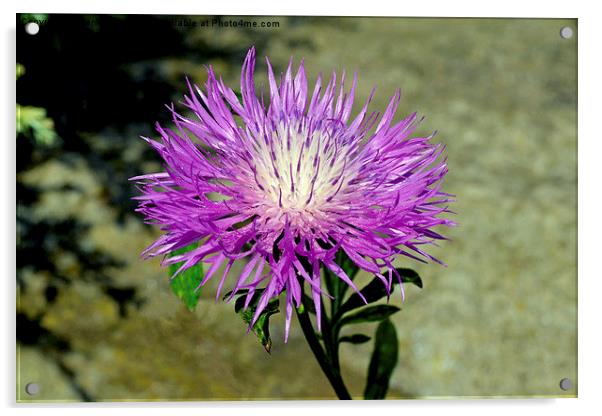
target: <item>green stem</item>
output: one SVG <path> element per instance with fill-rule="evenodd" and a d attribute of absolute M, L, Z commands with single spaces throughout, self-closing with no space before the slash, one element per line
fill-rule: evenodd
<path fill-rule="evenodd" d="M 338 339 L 338 335 L 337 326 L 332 326 L 330 321 L 327 316 L 322 301 L 320 305 L 321 309 L 321 330 L 327 356 L 330 360 L 335 371 L 340 375 L 340 367 L 338 351 L 339 344 Z"/>
<path fill-rule="evenodd" d="M 322 337 L 326 348 L 326 354 L 322 347 L 310 319 L 308 311 L 309 305 L 305 305 L 305 301 L 303 301 L 304 307 L 302 311 L 296 310 L 299 322 L 306 339 L 312 351 L 322 370 L 328 379 L 339 399 L 344 400 L 351 400 L 351 397 L 342 379 L 338 362 L 338 342 L 334 339 L 334 345 L 331 329 L 327 319 L 322 319 Z M 320 305 L 322 309 L 322 316 L 325 318 L 323 305 L 321 300 Z M 303 282 L 301 281 L 301 286 L 303 291 Z"/>

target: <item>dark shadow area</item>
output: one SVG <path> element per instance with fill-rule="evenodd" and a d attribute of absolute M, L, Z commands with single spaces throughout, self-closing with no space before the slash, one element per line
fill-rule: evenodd
<path fill-rule="evenodd" d="M 43 277 L 45 308 L 34 316 L 18 310 L 17 323 L 17 341 L 23 345 L 35 346 L 51 356 L 82 400 L 89 401 L 94 398 L 77 382 L 77 374 L 63 361 L 63 355 L 71 350 L 70 343 L 41 324 L 44 316 L 64 290 L 78 280 L 95 285 L 116 304 L 121 318 L 125 318 L 129 307 L 139 308 L 145 301 L 137 287 L 111 277 L 111 270 L 122 268 L 126 265 L 108 253 L 90 247 L 85 242 L 92 226 L 77 215 L 66 218 L 41 217 L 35 208 L 49 193 L 85 195 L 85 190 L 69 183 L 53 186 L 40 186 L 23 183 L 23 175 L 49 161 L 58 161 L 61 165 L 74 167 L 82 159 L 101 184 L 101 202 L 116 211 L 115 221 L 120 224 L 133 215 L 135 190 L 127 179 L 143 172 L 142 163 L 158 160 L 154 152 L 140 144 L 139 135 L 152 135 L 155 121 L 169 122 L 169 113 L 161 109 L 179 96 L 185 74 L 179 69 L 168 71 L 160 63 L 175 58 L 201 64 L 213 56 L 229 56 L 233 51 L 212 49 L 206 45 L 185 43 L 185 33 L 168 16 L 54 15 L 17 15 L 17 63 L 23 67 L 17 78 L 17 102 L 21 109 L 45 110 L 45 118 L 39 117 L 29 122 L 24 114 L 17 136 L 17 281 L 21 296 L 27 295 L 29 288 L 23 272 Z M 65 256 L 76 259 L 78 274 L 67 273 L 56 264 Z M 42 19 L 40 32 L 34 36 L 27 34 L 22 23 Z M 132 157 L 123 157 L 132 148 L 142 149 Z M 51 120 L 50 125 L 44 126 L 45 120 Z"/>

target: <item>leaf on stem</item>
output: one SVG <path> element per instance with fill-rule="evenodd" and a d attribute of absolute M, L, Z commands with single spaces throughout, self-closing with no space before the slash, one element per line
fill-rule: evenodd
<path fill-rule="evenodd" d="M 315 306 L 314 301 L 311 297 L 304 293 L 303 294 L 303 301 L 301 306 L 305 306 L 303 307 L 309 312 L 315 315 L 316 314 L 316 310 Z"/>
<path fill-rule="evenodd" d="M 375 278 L 363 288 L 360 291 L 368 303 L 376 302 L 387 295 L 386 287 L 380 279 Z M 352 310 L 366 305 L 359 295 L 358 293 L 353 293 L 344 304 L 340 307 L 339 312 L 340 315 Z M 391 288 L 391 294 L 393 291 L 393 285 Z"/>
<path fill-rule="evenodd" d="M 368 304 L 375 302 L 387 296 L 387 290 L 382 280 L 376 277 L 360 291 L 365 298 Z M 339 309 L 338 312 L 339 316 L 352 310 L 366 305 L 359 295 L 358 293 L 353 293 Z M 422 281 L 419 275 L 414 270 L 403 268 L 396 269 L 404 283 L 411 283 L 421 288 L 422 288 Z M 392 294 L 396 285 L 400 282 L 395 277 L 392 281 L 391 292 Z"/>
<path fill-rule="evenodd" d="M 396 268 L 395 270 L 398 272 L 404 284 L 405 283 L 411 283 L 422 289 L 423 285 L 421 278 L 417 272 L 411 269 L 405 268 Z"/>
<path fill-rule="evenodd" d="M 342 318 L 339 322 L 340 327 L 346 325 L 367 322 L 375 322 L 384 320 L 400 310 L 400 308 L 392 305 L 384 304 L 366 307 L 357 312 Z"/>
<path fill-rule="evenodd" d="M 328 291 L 335 299 L 335 303 L 340 304 L 349 286 L 343 283 L 337 275 L 328 268 L 324 268 L 325 278 L 325 283 Z M 343 249 L 339 249 L 335 257 L 335 262 L 345 273 L 349 278 L 349 279 L 353 281 L 359 270 L 358 266 L 347 256 Z"/>
<path fill-rule="evenodd" d="M 265 349 L 269 354 L 271 350 L 272 342 L 270 335 L 269 320 L 271 315 L 279 312 L 279 298 L 275 298 L 270 300 L 265 308 L 259 316 L 257 320 L 251 329 Z M 253 319 L 260 298 L 263 292 L 263 289 L 258 289 L 253 295 L 247 308 L 244 309 L 246 295 L 239 296 L 235 302 L 235 312 L 239 314 L 247 325 L 250 325 Z"/>
<path fill-rule="evenodd" d="M 389 319 L 385 319 L 378 325 L 375 336 L 374 343 L 374 349 L 369 366 L 366 385 L 364 393 L 364 399 L 369 400 L 384 399 L 388 390 L 390 378 L 398 360 L 398 342 L 395 328 Z"/>
<path fill-rule="evenodd" d="M 337 253 L 335 258 L 335 262 L 342 268 L 351 280 L 353 280 L 358 272 L 359 269 L 355 262 L 349 258 L 345 251 L 341 249 Z"/>
<path fill-rule="evenodd" d="M 339 340 L 340 343 L 347 342 L 347 343 L 356 344 L 362 344 L 369 341 L 372 338 L 363 334 L 352 334 L 354 335 L 346 336 L 342 336 Z"/>
<path fill-rule="evenodd" d="M 172 279 L 170 283 L 172 291 L 185 305 L 190 311 L 194 311 L 200 299 L 200 290 L 197 289 L 203 279 L 204 273 L 203 268 L 201 263 L 197 263 L 196 265 L 182 272 Z M 170 256 L 182 254 L 192 250 L 198 247 L 198 243 L 194 243 L 190 245 L 174 251 Z M 173 276 L 183 263 L 177 263 L 169 266 L 169 272 L 170 276 Z"/>

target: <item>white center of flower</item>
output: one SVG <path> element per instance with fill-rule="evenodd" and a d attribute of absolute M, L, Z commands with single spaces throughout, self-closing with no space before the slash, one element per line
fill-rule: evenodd
<path fill-rule="evenodd" d="M 277 217 L 283 222 L 286 218 L 293 223 L 313 223 L 315 218 L 322 217 L 323 211 L 349 181 L 349 169 L 345 161 L 349 147 L 342 148 L 336 139 L 331 138 L 328 131 L 310 131 L 306 125 L 288 126 L 280 124 L 267 140 L 264 136 L 256 141 L 254 147 L 255 152 L 254 157 L 258 192 L 264 196 L 264 202 L 268 207 L 266 215 Z"/>

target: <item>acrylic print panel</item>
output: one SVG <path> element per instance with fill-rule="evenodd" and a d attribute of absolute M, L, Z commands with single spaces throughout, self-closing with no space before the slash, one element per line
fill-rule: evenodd
<path fill-rule="evenodd" d="M 17 400 L 21 402 L 186 400 L 389 399 L 460 397 L 573 397 L 577 396 L 576 155 L 577 20 L 551 19 L 484 19 L 57 15 L 17 14 Z M 322 81 L 316 97 L 312 98 L 319 73 Z M 328 83 L 336 70 L 336 85 Z"/>

